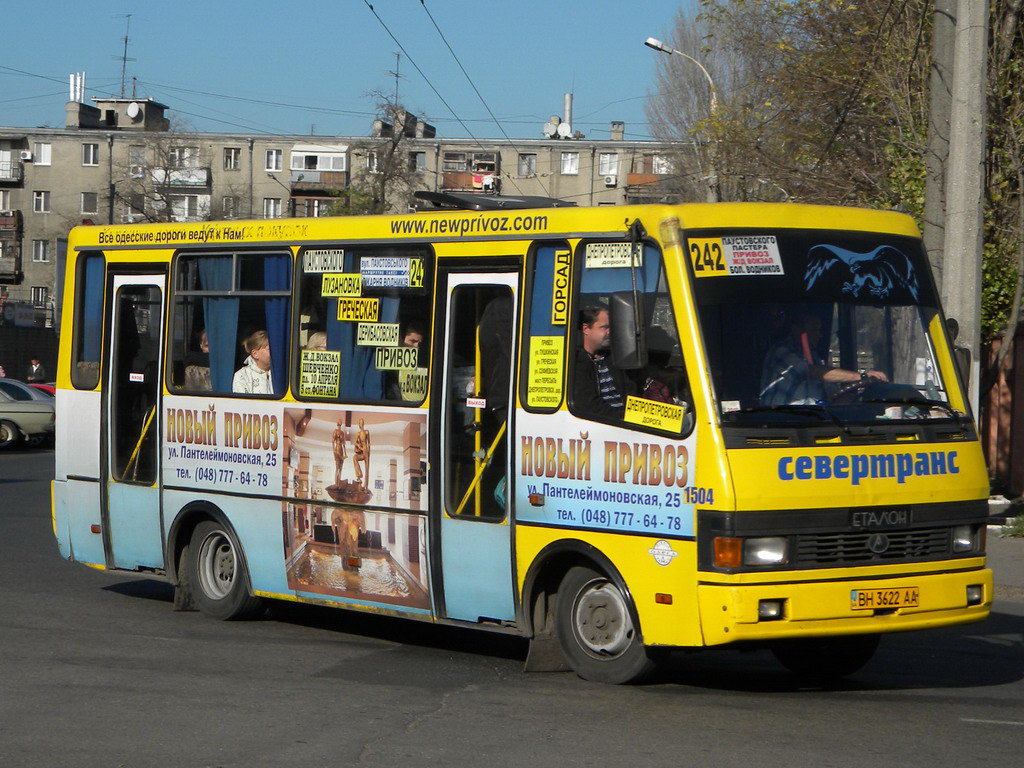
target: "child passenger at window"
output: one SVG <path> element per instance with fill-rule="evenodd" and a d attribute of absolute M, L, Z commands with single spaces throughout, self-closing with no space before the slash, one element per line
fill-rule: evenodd
<path fill-rule="evenodd" d="M 257 394 L 274 394 L 271 370 L 271 361 L 269 339 L 266 331 L 260 330 L 253 333 L 243 341 L 242 347 L 247 354 L 243 367 L 234 373 L 232 391 L 236 393 Z"/>

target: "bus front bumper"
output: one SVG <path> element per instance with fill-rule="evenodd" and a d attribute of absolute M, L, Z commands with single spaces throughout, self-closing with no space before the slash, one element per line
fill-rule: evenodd
<path fill-rule="evenodd" d="M 993 593 L 992 570 L 973 569 L 965 572 L 901 576 L 889 578 L 845 578 L 841 580 L 731 585 L 703 583 L 698 586 L 698 598 L 705 645 L 718 645 L 742 641 L 759 641 L 789 638 L 906 631 L 981 621 L 990 613 Z M 772 614 L 773 602 L 778 604 L 777 616 Z"/>

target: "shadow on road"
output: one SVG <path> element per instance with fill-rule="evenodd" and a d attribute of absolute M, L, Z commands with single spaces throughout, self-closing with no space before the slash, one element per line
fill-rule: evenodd
<path fill-rule="evenodd" d="M 405 645 L 447 650 L 453 652 L 525 660 L 527 647 L 526 639 L 507 634 L 436 625 L 414 620 L 368 614 L 348 610 L 279 601 L 269 601 L 263 619 Z M 101 589 L 125 596 L 167 602 L 169 609 L 173 599 L 173 587 L 168 583 L 154 579 L 135 579 L 105 586 Z"/>
<path fill-rule="evenodd" d="M 1024 616 L 996 611 L 984 623 L 927 631 L 884 635 L 878 653 L 864 669 L 847 679 L 826 687 L 810 685 L 787 672 L 767 649 L 737 646 L 672 653 L 645 687 L 670 690 L 678 686 L 745 692 L 868 691 L 969 688 L 1004 685 L 1024 679 Z M 517 636 L 426 623 L 412 620 L 270 600 L 263 620 L 285 623 L 338 634 L 398 644 L 413 649 L 435 649 L 443 652 L 524 661 L 528 642 Z M 105 590 L 136 598 L 172 603 L 173 587 L 156 579 L 137 579 L 104 586 Z"/>
<path fill-rule="evenodd" d="M 986 622 L 960 627 L 884 635 L 876 655 L 861 671 L 827 686 L 810 685 L 786 671 L 767 649 L 711 649 L 673 654 L 650 685 L 678 684 L 712 689 L 751 692 L 844 691 L 869 691 L 972 688 L 1004 685 L 1024 679 L 1024 616 L 994 611 Z"/>

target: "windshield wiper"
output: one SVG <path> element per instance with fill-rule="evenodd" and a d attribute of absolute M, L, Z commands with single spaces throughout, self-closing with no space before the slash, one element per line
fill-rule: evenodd
<path fill-rule="evenodd" d="M 778 405 L 764 405 L 750 406 L 729 413 L 751 413 L 776 411 L 789 413 L 812 414 L 816 416 L 822 421 L 830 421 L 849 435 L 850 430 L 827 406 L 816 404 L 780 404 Z"/>
<path fill-rule="evenodd" d="M 957 420 L 963 415 L 954 409 L 945 402 L 940 400 L 934 400 L 922 397 L 920 398 L 902 398 L 894 397 L 892 398 L 876 398 L 866 399 L 862 401 L 863 403 L 876 404 L 886 404 L 903 405 L 932 408 L 937 408 L 946 412 L 952 419 Z"/>

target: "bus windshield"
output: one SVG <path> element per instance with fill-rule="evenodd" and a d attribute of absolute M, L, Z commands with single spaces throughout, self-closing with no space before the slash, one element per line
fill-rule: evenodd
<path fill-rule="evenodd" d="M 786 427 L 823 421 L 864 422 L 955 418 L 937 361 L 932 333 L 940 332 L 938 304 L 926 260 L 918 240 L 903 236 L 854 232 L 781 230 L 776 232 L 744 231 L 687 233 L 701 327 L 723 423 L 785 423 Z"/>

